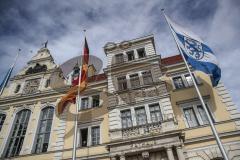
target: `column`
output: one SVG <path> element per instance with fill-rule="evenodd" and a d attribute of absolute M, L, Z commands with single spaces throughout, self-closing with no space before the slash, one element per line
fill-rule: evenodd
<path fill-rule="evenodd" d="M 168 160 L 174 160 L 173 151 L 172 152 L 172 147 L 168 147 L 167 150 L 167 152 Z"/>
<path fill-rule="evenodd" d="M 179 160 L 185 160 L 185 157 L 183 153 L 182 146 L 177 146 L 176 151 L 177 149 L 177 155 Z"/>

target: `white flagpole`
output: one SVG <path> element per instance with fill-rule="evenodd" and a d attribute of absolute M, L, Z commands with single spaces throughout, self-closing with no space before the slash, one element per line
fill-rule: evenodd
<path fill-rule="evenodd" d="M 74 129 L 73 147 L 72 158 L 72 160 L 76 160 L 76 156 L 77 142 L 77 126 L 78 122 L 77 124 L 78 120 L 78 109 L 80 109 L 80 91 L 81 75 L 82 68 L 81 67 L 82 63 L 82 59 L 81 54 L 78 62 L 80 71 L 79 69 L 79 80 L 78 85 L 77 100 L 76 98 L 77 103 L 75 111 Z M 81 64 L 80 62 L 81 60 Z"/>
<path fill-rule="evenodd" d="M 225 150 L 221 141 L 218 134 L 216 129 L 214 125 L 210 115 L 205 104 L 201 94 L 194 78 L 187 62 L 184 56 L 178 43 L 177 42 L 174 32 L 171 27 L 168 21 L 164 12 L 164 9 L 162 9 L 162 12 L 167 23 L 170 29 L 176 43 L 178 49 L 183 59 L 190 76 L 192 80 L 197 93 L 202 105 L 207 116 L 208 120 L 210 124 L 210 126 L 216 141 L 217 141 L 218 146 L 225 160 L 229 160 Z"/>
<path fill-rule="evenodd" d="M 21 50 L 22 49 L 19 49 L 13 63 L 11 66 L 11 70 L 13 70 L 14 67 L 16 63 L 18 57 Z M 2 89 L 1 87 L 0 95 L 2 95 L 3 92 L 5 88 L 6 83 L 8 82 L 8 77 L 4 82 Z M 10 76 L 9 73 L 10 75 L 12 71 L 10 72 L 8 73 L 7 77 Z"/>

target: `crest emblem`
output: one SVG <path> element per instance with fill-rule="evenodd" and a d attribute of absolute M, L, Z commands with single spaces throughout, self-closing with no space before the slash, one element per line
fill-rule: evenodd
<path fill-rule="evenodd" d="M 191 57 L 198 60 L 202 59 L 204 56 L 204 54 L 201 43 L 193 39 L 186 37 L 184 37 L 184 43 L 185 41 L 184 45 L 186 50 L 186 54 Z"/>

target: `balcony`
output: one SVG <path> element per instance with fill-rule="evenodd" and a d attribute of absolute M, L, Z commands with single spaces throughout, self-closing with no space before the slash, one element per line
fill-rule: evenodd
<path fill-rule="evenodd" d="M 142 125 L 135 126 L 126 128 L 118 129 L 109 132 L 112 140 L 124 139 L 128 139 L 142 136 L 155 135 L 163 133 L 169 131 L 177 129 L 177 122 L 173 115 L 174 114 L 163 115 L 163 120 L 159 122 L 149 123 Z"/>

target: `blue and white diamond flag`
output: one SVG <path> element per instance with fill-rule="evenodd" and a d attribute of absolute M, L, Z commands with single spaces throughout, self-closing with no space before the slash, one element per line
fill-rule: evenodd
<path fill-rule="evenodd" d="M 165 15 L 168 22 L 173 32 L 178 45 L 186 60 L 194 69 L 199 70 L 211 76 L 212 84 L 213 86 L 217 86 L 218 83 L 221 77 L 221 70 L 219 66 L 218 62 L 214 54 L 210 48 L 196 35 L 190 31 L 180 26 L 172 21 Z"/>

